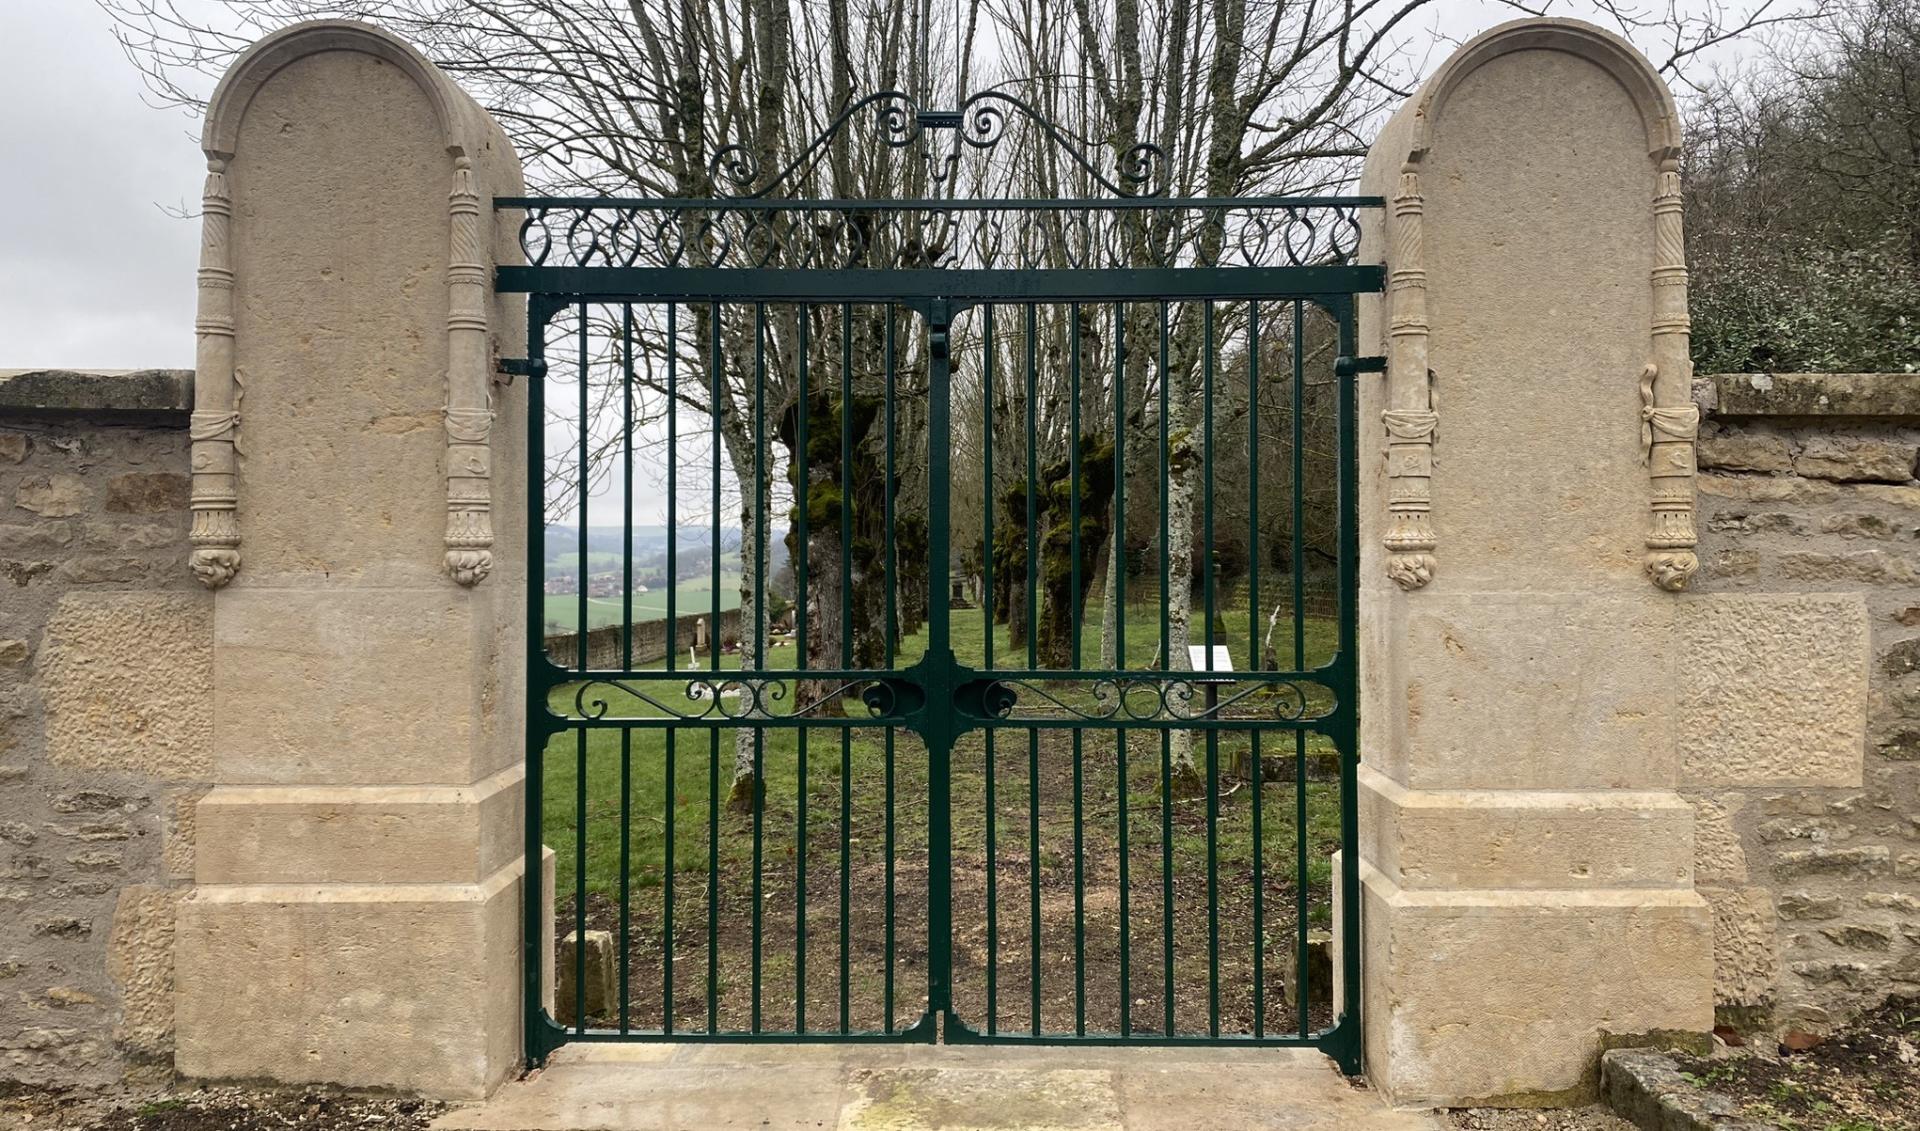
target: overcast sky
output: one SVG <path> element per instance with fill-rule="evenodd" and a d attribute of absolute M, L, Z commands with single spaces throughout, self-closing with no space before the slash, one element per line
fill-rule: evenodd
<path fill-rule="evenodd" d="M 142 102 L 143 86 L 109 31 L 109 20 L 88 0 L 0 0 L 0 36 L 8 56 L 0 74 L 0 214 L 7 218 L 0 242 L 0 368 L 55 366 L 71 368 L 191 367 L 194 353 L 193 314 L 198 222 L 167 215 L 162 207 L 197 209 L 205 162 L 197 147 L 197 123 L 178 111 L 158 111 Z"/>
<path fill-rule="evenodd" d="M 193 321 L 199 220 L 179 215 L 196 211 L 204 173 L 197 119 L 176 108 L 155 108 L 111 32 L 109 19 L 89 0 L 0 0 L 0 42 L 7 45 L 7 65 L 0 68 L 0 227 L 0 369 L 32 367 L 98 368 L 191 367 L 194 354 Z M 1459 41 L 1516 13 L 1493 0 L 1441 0 L 1409 37 Z M 616 483 L 593 494 L 594 523 L 620 509 Z M 639 521 L 658 521 L 662 507 L 657 490 L 636 501 Z M 1429 71 L 1448 51 L 1438 42 L 1417 66 Z M 1680 0 L 1683 10 L 1712 0 Z M 1575 0 L 1560 11 L 1576 15 Z"/>

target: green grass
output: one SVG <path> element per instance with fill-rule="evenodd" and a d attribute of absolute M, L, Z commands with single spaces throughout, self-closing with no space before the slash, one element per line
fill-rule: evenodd
<path fill-rule="evenodd" d="M 678 587 L 676 611 L 682 615 L 710 612 L 712 605 L 712 584 L 710 579 L 682 581 Z M 578 596 L 554 594 L 545 596 L 545 621 L 550 625 L 558 625 L 558 631 L 572 632 L 578 622 Z M 587 602 L 589 628 L 598 628 L 621 623 L 624 613 L 623 597 L 616 596 L 607 598 L 589 597 Z M 663 587 L 643 594 L 635 593 L 632 598 L 633 618 L 636 623 L 665 619 L 667 594 Z M 740 608 L 739 575 L 723 576 L 720 605 L 723 612 Z"/>
<path fill-rule="evenodd" d="M 671 795 L 677 872 L 705 873 L 712 755 L 717 747 L 722 797 L 731 775 L 735 732 L 689 727 L 674 738 L 674 784 L 666 789 L 667 731 L 636 728 L 628 732 L 631 783 L 630 884 L 637 889 L 660 886 L 665 872 L 667 800 Z M 543 811 L 547 842 L 558 852 L 560 892 L 574 887 L 581 734 L 585 734 L 587 890 L 611 897 L 619 885 L 621 730 L 591 729 L 557 734 L 548 748 Z M 780 852 L 792 852 L 798 810 L 800 734 L 790 726 L 765 729 L 761 756 L 766 795 L 762 830 L 775 829 Z M 853 826 L 868 829 L 884 826 L 885 732 L 856 722 L 844 729 Z M 955 807 L 955 851 L 985 851 L 985 744 L 981 731 L 963 736 L 953 753 L 951 778 Z M 1157 731 L 1137 729 L 1129 734 L 1127 760 L 1129 817 L 1134 845 L 1158 845 L 1160 740 Z M 808 822 L 824 829 L 837 823 L 840 792 L 841 727 L 808 735 Z M 926 806 L 897 801 L 926 796 L 926 755 L 916 736 L 902 732 L 895 739 L 897 843 L 924 844 Z M 1024 835 L 1027 732 L 1016 728 L 996 733 L 996 775 L 1017 785 L 1003 793 L 995 833 L 1005 845 Z M 1308 785 L 1309 882 L 1324 897 L 1328 869 L 1323 849 L 1339 841 L 1337 784 Z M 1216 835 L 1221 866 L 1251 865 L 1252 847 L 1250 789 L 1241 789 L 1224 799 Z M 1114 731 L 1087 729 L 1081 742 L 1104 778 L 1082 799 L 1108 826 L 1117 823 Z M 1269 782 L 1262 800 L 1270 868 L 1281 849 L 1290 870 L 1295 844 L 1293 785 Z M 1126 651 L 1129 667 L 1144 668 L 1158 650 L 1157 606 L 1141 605 L 1129 610 Z M 979 667 L 985 660 L 983 617 L 977 610 L 952 613 L 952 643 L 960 662 Z M 732 815 L 723 815 L 720 854 L 723 869 L 749 863 L 752 844 Z M 1303 626 L 1309 667 L 1331 657 L 1338 627 L 1311 618 Z M 1045 730 L 1042 739 L 1043 773 L 1071 758 L 1069 731 Z M 1043 843 L 1070 823 L 1070 797 L 1043 798 Z M 1236 665 L 1245 666 L 1247 619 L 1244 609 L 1222 613 Z M 649 683 L 645 690 L 672 710 L 701 710 L 678 683 Z M 1248 732 L 1224 732 L 1217 741 L 1217 762 L 1224 771 L 1249 745 Z M 618 692 L 596 689 L 620 715 L 665 716 L 664 712 Z M 1176 863 L 1183 871 L 1204 857 L 1205 838 L 1176 835 Z M 1263 755 L 1292 759 L 1294 735 L 1271 730 L 1262 735 Z M 1025 653 L 1010 654 L 1005 626 L 995 626 L 995 667 L 1024 667 Z M 1097 623 L 1084 626 L 1082 667 L 1098 667 L 1101 629 Z M 925 629 L 900 645 L 901 667 L 925 651 Z M 577 714 L 572 685 L 555 690 L 552 707 L 563 714 Z M 792 645 L 772 650 L 765 666 L 786 669 L 796 662 Z M 1052 693 L 1084 707 L 1094 705 L 1090 692 L 1061 688 Z M 1305 751 L 1318 756 L 1333 751 L 1327 738 L 1308 734 Z M 1204 769 L 1207 741 L 1196 736 L 1193 757 Z M 721 670 L 739 670 L 739 656 L 722 655 Z M 1291 624 L 1283 620 L 1274 636 L 1291 643 Z"/>
<path fill-rule="evenodd" d="M 1236 727 L 1186 733 L 1203 782 L 1195 795 L 1162 789 L 1162 759 L 1176 732 L 1151 726 L 1022 727 L 1022 718 L 1070 719 L 1060 702 L 1087 713 L 1101 706 L 1092 681 L 1056 681 L 1041 672 L 1020 679 L 1017 718 L 958 737 L 944 779 L 950 793 L 953 1003 L 965 1018 L 1115 1032 L 1124 1001 L 1141 1027 L 1160 1029 L 1170 1007 L 1177 1033 L 1248 1033 L 1262 1009 L 1269 1034 L 1296 1030 L 1300 1019 L 1286 989 L 1307 928 L 1331 922 L 1331 854 L 1340 843 L 1342 801 L 1338 781 L 1296 780 L 1296 755 L 1318 770 L 1334 749 L 1324 737 L 1286 728 L 1286 698 L 1260 691 L 1227 704 Z M 622 992 L 637 1024 L 753 1028 L 883 1027 L 883 1002 L 903 1026 L 923 1011 L 932 916 L 928 840 L 932 778 L 928 752 L 916 735 L 878 725 L 850 700 L 847 720 L 813 726 L 779 723 L 747 730 L 761 774 L 762 802 L 745 813 L 726 809 L 738 728 L 699 725 L 569 729 L 551 740 L 542 775 L 545 840 L 557 853 L 555 906 L 562 935 L 576 928 L 580 890 L 589 929 L 627 932 L 632 988 Z M 557 687 L 551 705 L 570 717 L 662 718 L 703 708 L 678 678 L 632 682 L 653 704 L 608 684 Z M 1126 668 L 1145 671 L 1158 649 L 1158 608 L 1149 602 L 1128 612 Z M 979 610 L 953 611 L 950 640 L 960 663 L 984 667 L 989 631 Z M 1311 619 L 1300 625 L 1307 668 L 1327 661 L 1336 643 L 1336 625 Z M 1227 609 L 1222 617 L 1237 666 L 1247 666 L 1250 619 Z M 1259 786 L 1235 769 L 1256 740 L 1276 779 Z M 1025 650 L 1010 656 L 1004 627 L 993 627 L 995 669 L 1025 669 Z M 1091 622 L 1081 635 L 1081 669 L 1099 669 L 1100 626 Z M 927 650 L 924 630 L 902 641 L 894 668 L 906 669 Z M 790 671 L 796 653 L 789 642 L 754 666 Z M 774 713 L 792 712 L 803 688 L 789 681 Z M 1281 622 L 1274 639 L 1290 661 L 1293 624 Z M 1315 1000 L 1309 1029 L 1330 1022 L 1329 1005 Z M 1133 963 L 1126 986 L 1117 975 L 1129 940 Z M 1331 701 L 1324 687 L 1306 696 L 1316 713 Z M 722 655 L 721 671 L 738 670 L 739 656 Z"/>

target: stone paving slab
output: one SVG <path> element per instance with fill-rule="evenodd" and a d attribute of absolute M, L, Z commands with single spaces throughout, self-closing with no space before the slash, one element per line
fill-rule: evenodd
<path fill-rule="evenodd" d="M 506 1085 L 488 1102 L 450 1110 L 433 1125 L 445 1131 L 700 1131 L 707 1128 L 823 1129 L 827 1131 L 1153 1131 L 1200 1128 L 1210 1131 L 1436 1131 L 1442 1125 L 1429 1113 L 1390 1110 L 1377 1093 L 1349 1084 L 1324 1057 L 1306 1050 L 886 1047 L 841 1045 L 655 1045 L 574 1046 L 559 1051 L 542 1072 Z"/>

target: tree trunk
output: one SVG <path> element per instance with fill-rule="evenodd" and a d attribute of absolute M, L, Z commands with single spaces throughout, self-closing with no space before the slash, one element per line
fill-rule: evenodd
<path fill-rule="evenodd" d="M 1193 670 L 1188 652 L 1192 606 L 1192 539 L 1198 485 L 1194 476 L 1201 458 L 1192 443 L 1191 424 L 1184 397 L 1175 395 L 1169 400 L 1169 474 L 1167 516 L 1168 591 L 1162 595 L 1168 618 L 1169 654 L 1163 658 L 1167 672 L 1188 672 Z M 1203 791 L 1205 785 L 1195 764 L 1192 751 L 1193 731 L 1175 730 L 1171 732 L 1172 781 L 1169 788 L 1175 796 L 1193 796 Z M 1170 715 L 1187 716 L 1198 690 L 1192 683 L 1166 684 L 1165 699 Z"/>
<path fill-rule="evenodd" d="M 1076 628 L 1083 614 L 1085 598 L 1093 587 L 1100 549 L 1107 539 L 1109 511 L 1113 494 L 1113 444 L 1086 433 L 1078 438 L 1078 552 L 1076 564 L 1075 545 L 1073 464 L 1062 459 L 1044 470 L 1042 490 L 1048 506 L 1043 518 L 1045 534 L 1041 546 L 1041 583 L 1043 601 L 1038 629 L 1039 660 L 1044 668 L 1074 667 Z M 1077 564 L 1078 586 L 1073 575 Z"/>
<path fill-rule="evenodd" d="M 769 634 L 767 607 L 758 576 L 765 573 L 766 555 L 758 487 L 754 474 L 753 438 L 742 434 L 736 441 L 733 429 L 728 429 L 728 450 L 737 480 L 743 487 L 741 506 L 741 556 L 742 564 L 739 655 L 741 669 L 752 668 Z M 751 812 L 762 784 L 756 774 L 755 737 L 758 728 L 743 726 L 735 730 L 734 761 L 726 805 L 733 812 Z M 748 719 L 765 718 L 759 699 L 765 693 L 761 681 L 743 681 L 739 692 L 746 700 L 739 714 Z M 717 624 L 709 647 L 720 647 L 720 632 Z"/>

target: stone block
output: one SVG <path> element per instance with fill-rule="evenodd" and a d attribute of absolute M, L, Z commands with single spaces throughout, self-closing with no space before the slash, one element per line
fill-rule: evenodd
<path fill-rule="evenodd" d="M 28 476 L 16 487 L 15 504 L 18 508 L 33 512 L 45 518 L 62 518 L 80 514 L 88 508 L 91 493 L 83 480 L 75 476 L 60 474 L 41 474 Z"/>
<path fill-rule="evenodd" d="M 1692 808 L 1674 793 L 1653 791 L 1408 790 L 1365 765 L 1359 773 L 1362 856 L 1404 890 L 1532 890 L 1688 888 L 1693 881 Z"/>
<path fill-rule="evenodd" d="M 1775 877 L 1788 878 L 1815 876 L 1828 876 L 1859 879 L 1886 876 L 1892 863 L 1890 850 L 1881 846 L 1859 846 L 1855 847 L 1829 848 L 1823 847 L 1781 852 L 1774 858 L 1772 869 Z"/>
<path fill-rule="evenodd" d="M 205 788 L 195 787 L 166 794 L 162 822 L 162 864 L 167 878 L 174 880 L 192 880 L 195 868 L 195 816 L 198 804 L 206 792 Z"/>
<path fill-rule="evenodd" d="M 1862 512 L 1843 512 L 1823 516 L 1820 523 L 1821 533 L 1834 534 L 1846 539 L 1861 538 L 1877 540 L 1889 540 L 1900 536 L 1902 532 L 1901 525 L 1875 514 Z"/>
<path fill-rule="evenodd" d="M 1612 598 L 1558 594 L 1429 594 L 1407 607 L 1404 631 L 1406 759 L 1404 784 L 1416 789 L 1493 788 L 1537 789 L 1638 788 L 1675 781 L 1671 633 L 1674 604 L 1647 585 L 1645 593 Z"/>
<path fill-rule="evenodd" d="M 1816 785 L 1858 786 L 1862 783 L 1870 649 L 1865 600 L 1860 594 L 1734 595 L 1710 593 L 1681 603 L 1678 622 L 1679 742 L 1683 783 L 1696 786 Z"/>
<path fill-rule="evenodd" d="M 1920 383 L 1905 373 L 1772 373 L 1748 374 L 1716 374 L 1705 378 L 1713 387 L 1717 415 L 1724 417 L 1869 418 L 1884 422 L 1920 419 Z"/>
<path fill-rule="evenodd" d="M 523 762 L 472 786 L 220 786 L 208 793 L 197 806 L 196 879 L 205 885 L 311 882 L 380 883 L 475 883 L 519 857 L 523 835 Z"/>
<path fill-rule="evenodd" d="M 138 592 L 74 593 L 64 595 L 46 624 L 39 664 L 46 715 L 47 757 L 55 765 L 141 774 L 169 780 L 206 779 L 211 766 L 212 670 L 211 600 L 203 594 Z"/>
<path fill-rule="evenodd" d="M 564 1025 L 580 1023 L 582 1007 L 588 1026 L 600 1027 L 617 1018 L 619 1003 L 617 988 L 617 952 L 611 931 L 590 930 L 585 933 L 584 953 L 579 931 L 568 932 L 560 941 L 555 966 L 556 973 L 555 1020 Z M 582 964 L 585 981 L 581 984 Z M 584 993 L 578 989 L 584 983 Z"/>
<path fill-rule="evenodd" d="M 1751 472 L 1782 473 L 1793 470 L 1792 452 L 1783 437 L 1764 433 L 1727 432 L 1700 438 L 1698 448 L 1699 467 L 1706 468 Z"/>
<path fill-rule="evenodd" d="M 1876 549 L 1832 553 L 1809 551 L 1792 551 L 1780 553 L 1778 560 L 1781 573 L 1790 580 L 1817 582 L 1830 586 L 1840 583 L 1861 585 L 1912 584 L 1920 583 L 1920 569 L 1915 559 L 1905 554 Z"/>
<path fill-rule="evenodd" d="M 1881 669 L 1888 677 L 1897 679 L 1920 671 L 1920 636 L 1894 642 L 1883 650 L 1879 662 Z"/>
<path fill-rule="evenodd" d="M 15 464 L 23 463 L 31 449 L 31 441 L 28 435 L 21 432 L 8 430 L 0 432 L 0 462 Z"/>
<path fill-rule="evenodd" d="M 22 556 L 37 552 L 56 551 L 70 544 L 73 539 L 73 524 L 65 521 L 44 521 L 24 524 L 0 524 L 0 553 Z"/>
<path fill-rule="evenodd" d="M 189 484 L 186 475 L 170 472 L 136 472 L 114 476 L 107 481 L 103 508 L 109 513 L 152 514 L 187 510 Z"/>
<path fill-rule="evenodd" d="M 1815 436 L 1806 441 L 1794 458 L 1794 469 L 1803 476 L 1846 482 L 1906 483 L 1915 478 L 1916 445 L 1879 439 L 1838 436 Z"/>
<path fill-rule="evenodd" d="M 1851 487 L 1851 494 L 1861 500 L 1894 506 L 1912 510 L 1920 510 L 1920 486 L 1903 486 L 1867 483 L 1863 483 Z"/>
<path fill-rule="evenodd" d="M 456 784 L 472 782 L 498 768 L 477 741 L 482 735 L 479 664 L 490 641 L 489 604 L 443 581 L 434 589 L 360 589 L 270 590 L 235 586 L 222 593 L 214 626 L 214 740 L 218 781 L 231 784 Z"/>
<path fill-rule="evenodd" d="M 1695 883 L 1704 886 L 1729 887 L 1744 884 L 1748 878 L 1748 862 L 1732 818 L 1744 807 L 1745 799 L 1739 793 L 1715 796 L 1695 796 L 1688 798 L 1694 809 L 1693 837 L 1695 860 Z"/>
<path fill-rule="evenodd" d="M 1394 1104 L 1406 1106 L 1559 1106 L 1589 1102 L 1597 1087 L 1597 1057 L 1607 1044 L 1677 1035 L 1701 1037 L 1713 1026 L 1713 924 L 1707 904 L 1694 891 L 1620 889 L 1590 892 L 1405 892 L 1363 866 L 1368 1061 L 1370 1075 Z"/>
<path fill-rule="evenodd" d="M 1701 474 L 1696 481 L 1696 491 L 1701 496 L 1748 502 L 1817 505 L 1830 503 L 1840 497 L 1840 488 L 1832 483 L 1797 477 L 1761 477 L 1741 475 Z"/>
<path fill-rule="evenodd" d="M 180 905 L 175 950 L 177 997 L 176 1065 L 183 1075 L 218 1078 L 270 1078 L 291 1083 L 339 1083 L 416 1092 L 445 1099 L 480 1099 L 520 1061 L 520 872 L 517 864 L 479 884 L 202 886 Z"/>
<path fill-rule="evenodd" d="M 184 892 L 163 886 L 131 885 L 119 891 L 108 948 L 107 971 L 120 990 L 121 1012 L 115 1027 L 115 1041 L 140 1057 L 157 1060 L 169 1058 L 173 1050 L 174 1020 L 174 937 L 177 906 Z"/>
<path fill-rule="evenodd" d="M 192 406 L 192 370 L 131 370 L 0 369 L 0 410 L 31 412 L 104 412 L 119 415 L 138 414 L 182 421 Z"/>
<path fill-rule="evenodd" d="M 1774 1000 L 1779 973 L 1779 962 L 1776 950 L 1776 915 L 1769 890 L 1760 887 L 1720 888 L 1703 886 L 1698 890 L 1712 911 L 1714 934 L 1715 1005 L 1720 1006 L 1759 1006 Z"/>

